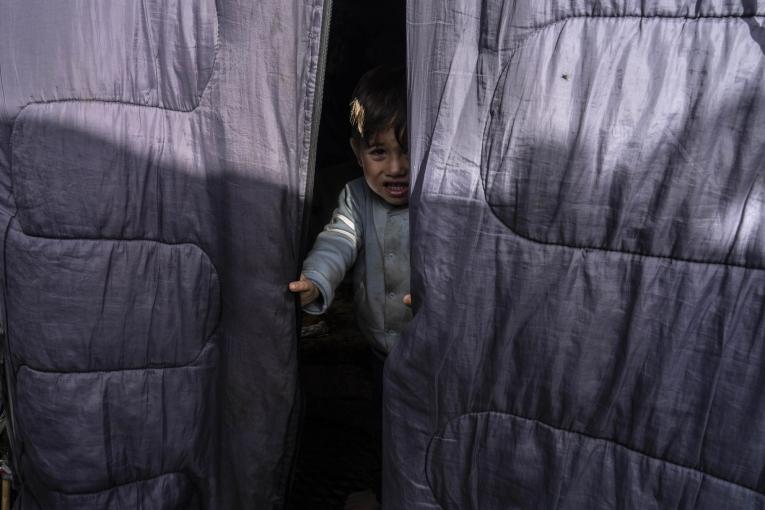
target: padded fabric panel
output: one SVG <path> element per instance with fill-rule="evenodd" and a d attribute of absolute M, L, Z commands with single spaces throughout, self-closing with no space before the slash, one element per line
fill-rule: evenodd
<path fill-rule="evenodd" d="M 44 492 L 38 491 L 32 496 L 27 489 L 19 495 L 18 505 L 23 508 L 42 510 L 53 508 L 64 510 L 79 510 L 83 508 L 94 508 L 116 510 L 132 510 L 144 508 L 156 510 L 199 510 L 200 506 L 200 498 L 191 480 L 182 473 L 173 473 L 146 480 L 118 486 L 113 489 L 82 495 L 48 491 Z"/>
<path fill-rule="evenodd" d="M 300 228 L 309 161 L 324 10 L 323 1 L 149 1 L 120 3 L 84 0 L 57 6 L 37 1 L 11 0 L 0 19 L 0 224 L 6 244 L 0 262 L 8 337 L 6 356 L 16 420 L 16 461 L 24 485 L 18 508 L 196 508 L 229 510 L 284 507 L 295 444 L 298 409 L 294 297 L 285 288 L 298 269 Z M 67 473 L 56 443 L 77 463 Z M 115 418 L 133 428 L 122 431 Z"/>
<path fill-rule="evenodd" d="M 482 166 L 487 199 L 494 212 L 517 234 L 544 243 L 607 249 L 692 260 L 764 267 L 765 225 L 760 220 L 765 212 L 765 183 L 758 171 L 765 149 L 760 142 L 765 136 L 765 108 L 758 108 L 763 61 L 756 45 L 742 25 L 709 18 L 689 24 L 683 19 L 610 18 L 595 24 L 579 18 L 535 32 L 511 57 L 499 81 L 488 124 Z M 729 59 L 730 52 L 742 57 Z"/>
<path fill-rule="evenodd" d="M 98 492 L 116 485 L 122 485 L 168 473 L 185 472 L 193 479 L 202 480 L 214 473 L 207 460 L 211 443 L 214 439 L 212 423 L 214 405 L 210 397 L 217 352 L 210 346 L 193 366 L 170 369 L 119 371 L 104 373 L 78 373 L 40 372 L 23 366 L 18 373 L 18 408 L 17 419 L 20 435 L 25 445 L 25 461 L 34 466 L 35 477 L 43 484 L 38 490 L 63 492 L 72 494 Z"/>
<path fill-rule="evenodd" d="M 25 236 L 14 231 L 6 241 L 8 281 L 8 314 L 19 319 L 8 324 L 13 360 L 37 369 L 51 371 L 74 371 L 113 370 L 186 365 L 198 356 L 217 325 L 220 305 L 217 275 L 206 255 L 194 245 L 167 245 L 145 241 L 115 241 L 71 240 L 66 242 Z"/>
<path fill-rule="evenodd" d="M 610 510 L 616 508 L 692 508 L 714 510 L 725 508 L 765 508 L 765 496 L 689 468 L 648 457 L 617 444 L 558 429 L 510 415 L 493 413 L 481 413 L 457 418 L 440 434 L 433 439 L 428 452 L 429 479 L 442 508 L 449 510 L 468 508 L 544 508 Z M 601 478 L 603 472 L 613 472 L 613 483 L 603 484 Z M 536 490 L 544 485 L 545 491 Z"/>
<path fill-rule="evenodd" d="M 150 0 L 119 2 L 104 0 L 81 0 L 67 3 L 65 13 L 43 0 L 29 0 L 22 2 L 6 2 L 0 28 L 0 37 L 6 47 L 18 46 L 25 48 L 25 53 L 11 54 L 6 63 L 26 86 L 18 91 L 19 97 L 8 98 L 21 106 L 31 102 L 77 99 L 94 99 L 127 102 L 185 111 L 195 108 L 212 74 L 217 36 L 216 6 L 214 0 Z"/>
<path fill-rule="evenodd" d="M 214 242 L 201 226 L 221 212 L 213 197 L 220 186 L 214 175 L 221 165 L 214 151 L 199 151 L 192 141 L 224 131 L 220 118 L 208 114 L 195 116 L 153 108 L 133 107 L 107 103 L 62 102 L 28 106 L 16 120 L 13 136 L 13 184 L 20 222 L 25 232 L 43 236 L 160 239 L 169 242 L 194 242 L 206 247 Z M 43 143 L 46 151 L 38 150 Z"/>
<path fill-rule="evenodd" d="M 765 493 L 765 400 L 761 391 L 765 361 L 765 275 L 759 264 L 765 247 L 759 233 L 760 147 L 748 134 L 765 130 L 764 47 L 759 36 L 764 17 L 738 17 L 764 10 L 763 2 L 548 2 L 488 1 L 477 4 L 455 0 L 436 4 L 410 3 L 408 11 L 411 119 L 410 149 L 415 184 L 411 201 L 414 320 L 385 365 L 384 495 L 387 508 L 607 508 L 665 508 L 716 508 L 728 501 L 758 508 Z M 724 213 L 730 222 L 714 230 L 707 225 Z M 706 178 L 719 186 L 699 186 L 695 177 Z M 645 70 L 631 83 L 625 71 Z M 681 172 L 690 160 L 697 163 L 693 173 Z M 731 94 L 721 94 L 716 85 L 728 84 Z M 666 127 L 677 139 L 656 134 Z M 582 481 L 559 488 L 562 480 Z"/>

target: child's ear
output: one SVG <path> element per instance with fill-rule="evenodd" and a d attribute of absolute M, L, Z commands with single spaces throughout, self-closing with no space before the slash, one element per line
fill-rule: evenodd
<path fill-rule="evenodd" d="M 359 141 L 352 137 L 349 140 L 352 149 L 359 165 L 359 166 L 363 166 L 360 154 L 360 146 Z"/>

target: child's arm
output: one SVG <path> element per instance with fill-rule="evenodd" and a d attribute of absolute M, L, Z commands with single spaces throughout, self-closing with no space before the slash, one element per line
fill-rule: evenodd
<path fill-rule="evenodd" d="M 340 194 L 337 207 L 333 213 L 331 220 L 319 235 L 313 247 L 304 262 L 300 280 L 290 283 L 289 290 L 295 293 L 300 293 L 301 305 L 306 313 L 317 314 L 324 313 L 334 299 L 334 291 L 354 263 L 363 238 L 363 234 L 358 212 L 358 207 L 350 190 L 347 185 Z"/>

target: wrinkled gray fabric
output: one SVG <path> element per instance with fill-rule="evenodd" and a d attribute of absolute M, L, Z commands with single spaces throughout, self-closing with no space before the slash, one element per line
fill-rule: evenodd
<path fill-rule="evenodd" d="M 283 507 L 293 453 L 297 410 L 294 300 L 285 287 L 299 268 L 299 234 L 310 147 L 323 12 L 323 1 L 150 0 L 139 2 L 83 1 L 58 5 L 40 0 L 1 0 L 0 17 L 0 222 L 4 236 L 2 283 L 7 334 L 6 359 L 14 412 L 14 449 L 22 485 L 18 509 L 242 509 Z"/>
<path fill-rule="evenodd" d="M 412 199 L 412 267 L 415 318 L 385 365 L 384 498 L 387 509 L 458 509 L 765 508 L 765 326 L 765 186 L 762 175 L 765 153 L 765 1 L 481 1 L 410 2 L 408 12 L 411 148 L 415 184 Z"/>

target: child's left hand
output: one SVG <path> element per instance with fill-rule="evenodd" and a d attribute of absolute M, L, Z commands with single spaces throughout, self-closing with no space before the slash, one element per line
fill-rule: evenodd
<path fill-rule="evenodd" d="M 408 306 L 411 306 L 412 304 L 412 297 L 410 293 L 407 293 L 403 298 L 403 303 Z"/>

